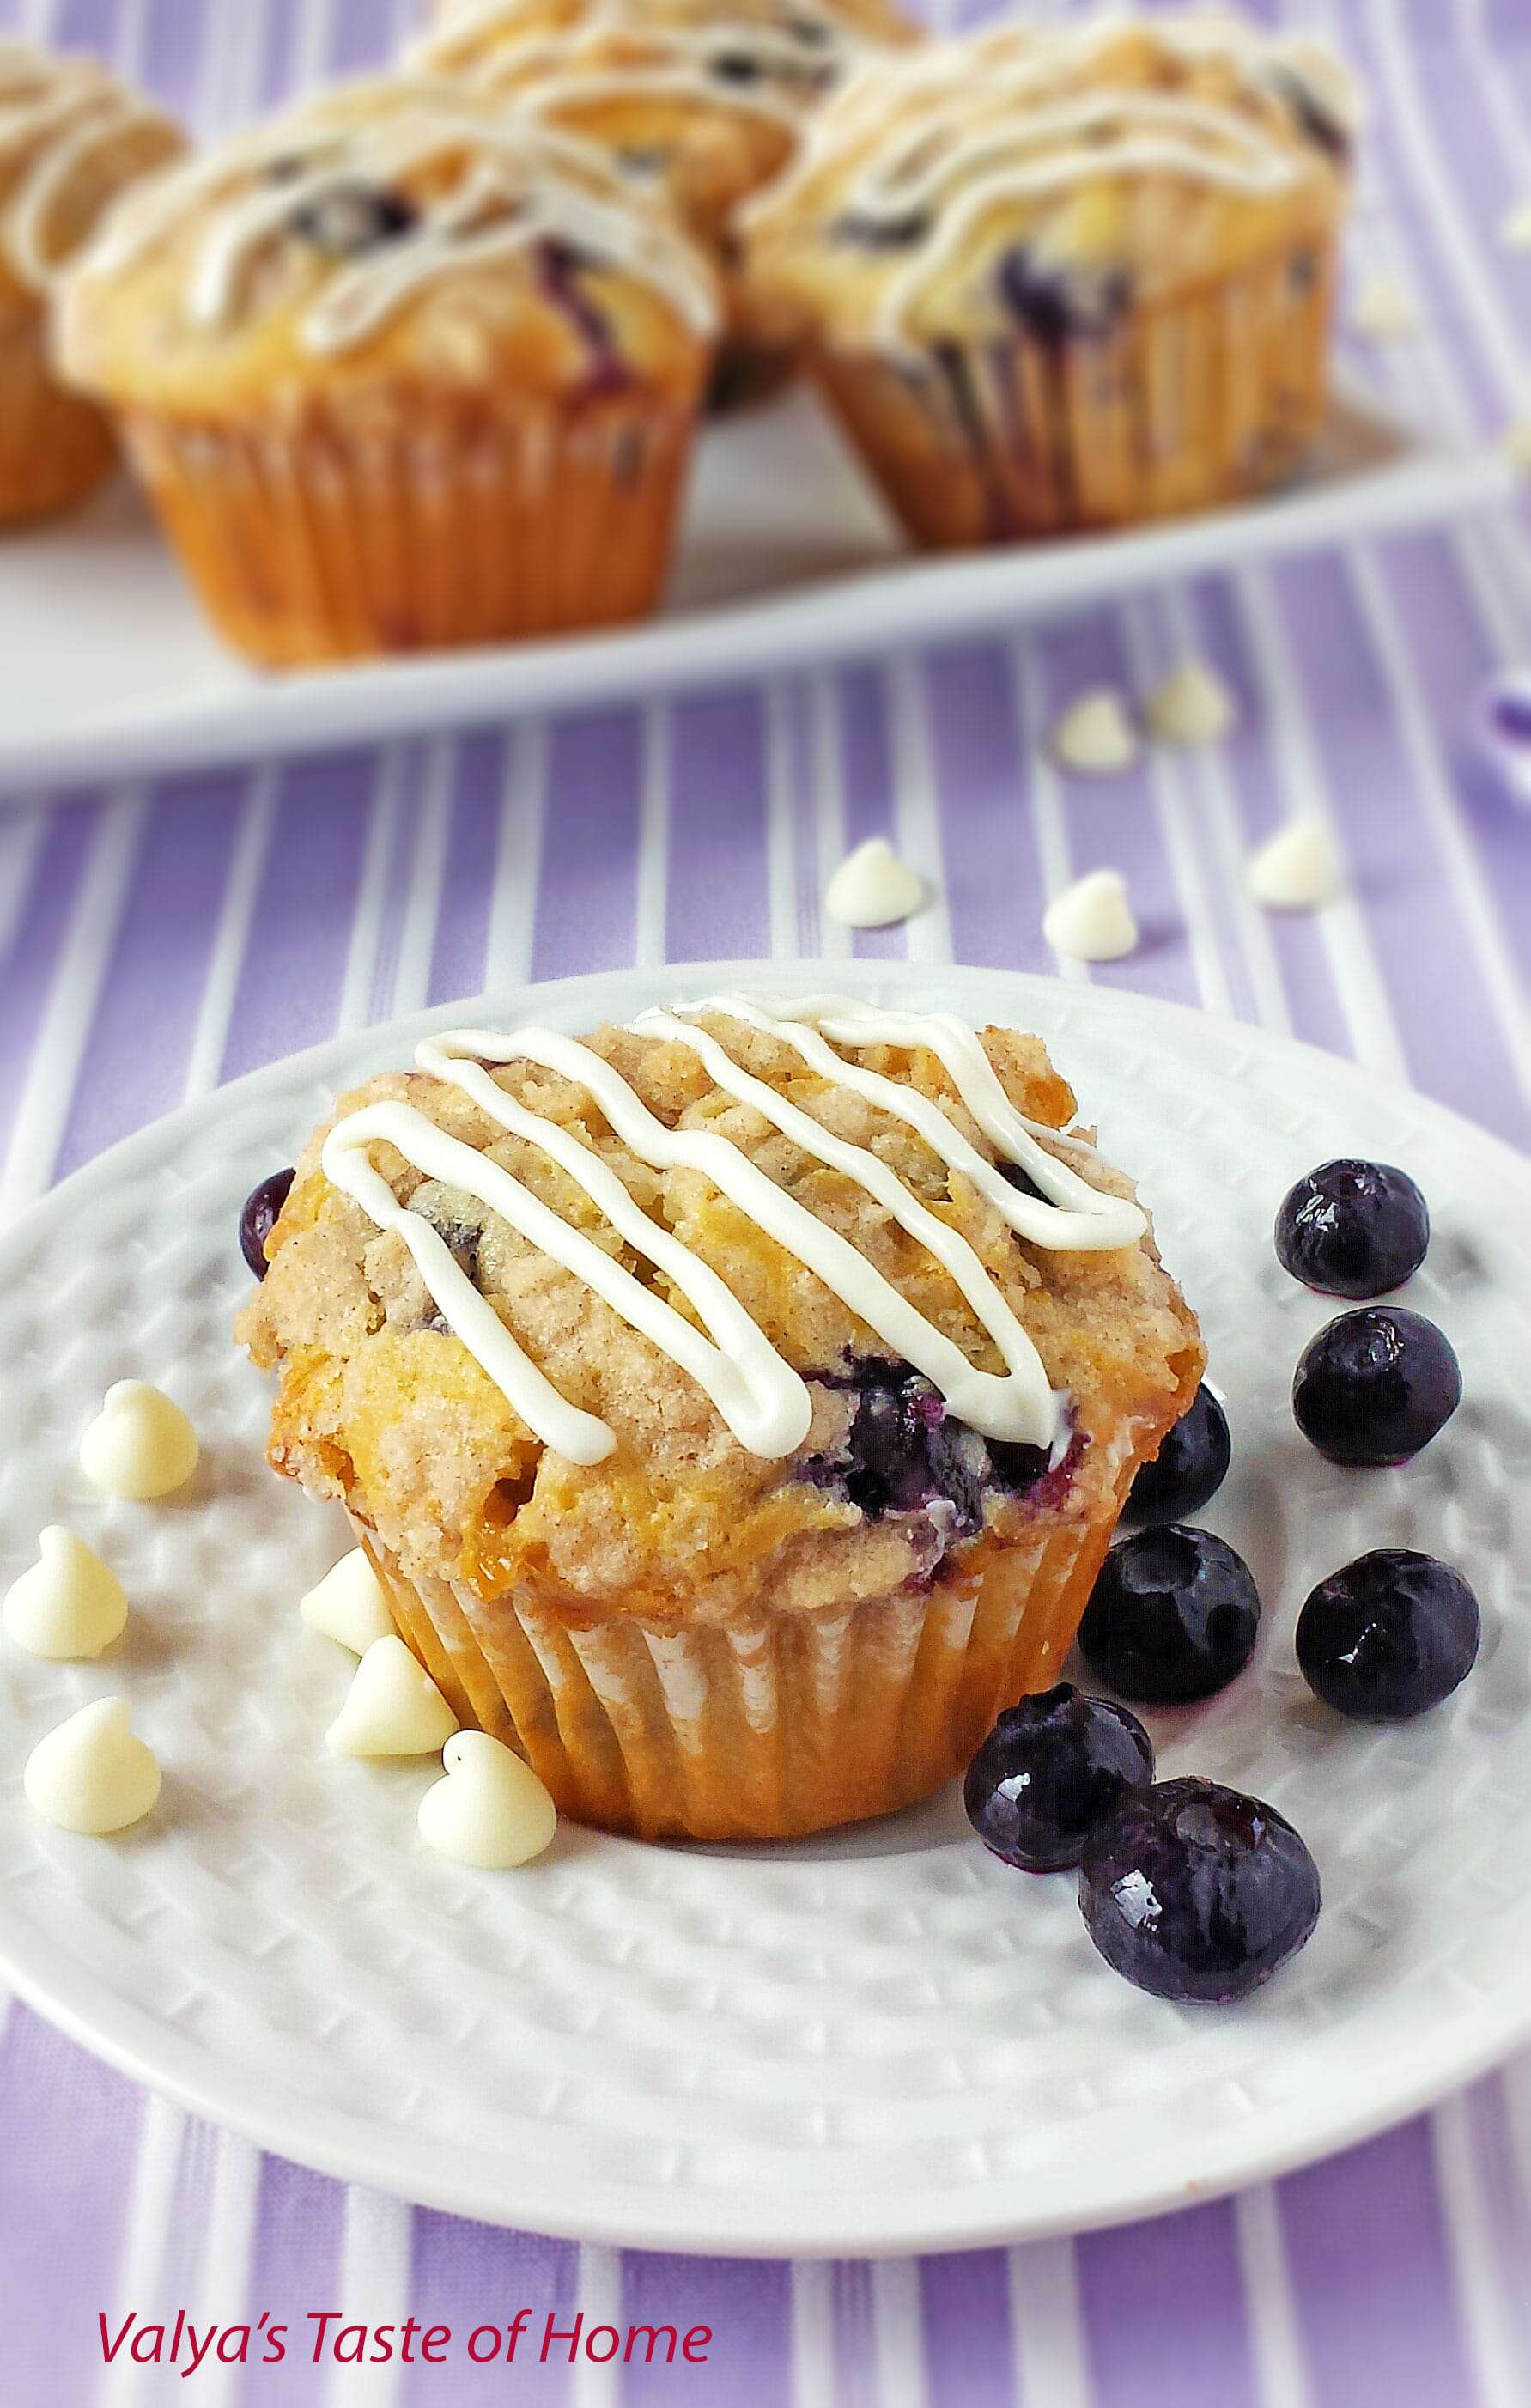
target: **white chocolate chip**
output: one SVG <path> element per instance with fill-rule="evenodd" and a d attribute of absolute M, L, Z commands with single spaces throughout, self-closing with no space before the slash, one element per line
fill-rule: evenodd
<path fill-rule="evenodd" d="M 1517 251 L 1531 251 L 1531 196 L 1514 205 L 1500 221 L 1501 238 L 1506 247 Z"/>
<path fill-rule="evenodd" d="M 145 1817 L 155 1805 L 161 1790 L 161 1770 L 150 1749 L 130 1731 L 126 1699 L 115 1697 L 92 1702 L 50 1733 L 34 1749 L 24 1769 L 23 1786 L 29 1804 L 41 1818 L 68 1831 L 99 1836 L 121 1830 Z"/>
<path fill-rule="evenodd" d="M 926 896 L 919 875 L 898 857 L 885 838 L 868 838 L 843 860 L 831 878 L 825 893 L 825 910 L 830 918 L 850 928 L 879 928 L 906 920 L 923 907 Z"/>
<path fill-rule="evenodd" d="M 1146 715 L 1152 732 L 1164 741 L 1185 747 L 1214 743 L 1225 737 L 1235 725 L 1237 712 L 1234 697 L 1224 681 L 1204 662 L 1192 656 L 1182 660 L 1149 698 Z"/>
<path fill-rule="evenodd" d="M 1422 330 L 1423 321 L 1417 298 L 1409 287 L 1396 277 L 1381 274 L 1367 279 L 1356 292 L 1350 314 L 1352 329 L 1370 340 L 1382 342 L 1411 337 Z"/>
<path fill-rule="evenodd" d="M 1081 961 L 1101 962 L 1122 958 L 1137 947 L 1139 931 L 1128 900 L 1125 881 L 1121 872 L 1107 868 L 1090 872 L 1059 894 L 1046 910 L 1042 930 L 1047 942 L 1060 953 Z"/>
<path fill-rule="evenodd" d="M 55 1525 L 40 1532 L 38 1560 L 13 1583 L 0 1610 L 7 1637 L 29 1654 L 54 1661 L 94 1657 L 118 1638 L 126 1625 L 128 1607 L 122 1586 L 109 1568 L 80 1538 Z"/>
<path fill-rule="evenodd" d="M 1342 885 L 1342 868 L 1333 837 L 1324 820 L 1311 815 L 1296 820 L 1277 832 L 1249 859 L 1246 879 L 1251 896 L 1268 908 L 1282 910 L 1314 909 L 1334 899 Z"/>
<path fill-rule="evenodd" d="M 543 1852 L 553 1838 L 558 1816 L 551 1795 L 534 1770 L 508 1746 L 483 1732 L 463 1731 L 448 1741 L 444 1752 L 445 1776 L 423 1796 L 417 1814 L 420 1832 L 429 1846 L 459 1864 L 483 1870 L 503 1870 L 522 1865 Z"/>
<path fill-rule="evenodd" d="M 142 1502 L 162 1497 L 182 1486 L 191 1478 L 199 1458 L 198 1441 L 189 1420 L 173 1400 L 150 1383 L 131 1379 L 116 1383 L 107 1393 L 101 1412 L 85 1432 L 80 1448 L 80 1466 L 93 1484 L 111 1497 Z"/>
<path fill-rule="evenodd" d="M 334 1753 L 360 1757 L 398 1756 L 437 1753 L 458 1727 L 456 1717 L 438 1689 L 398 1636 L 389 1635 L 375 1640 L 361 1658 L 340 1713 L 326 1733 L 327 1745 Z"/>
<path fill-rule="evenodd" d="M 1127 769 L 1138 756 L 1139 743 L 1123 695 L 1113 688 L 1104 687 L 1088 691 L 1066 710 L 1053 728 L 1051 743 L 1054 757 L 1067 769 L 1086 775 L 1109 775 Z"/>
<path fill-rule="evenodd" d="M 364 1549 L 357 1547 L 343 1556 L 300 1601 L 299 1612 L 306 1625 L 361 1657 L 377 1640 L 393 1634 L 393 1625 L 385 1591 Z"/>

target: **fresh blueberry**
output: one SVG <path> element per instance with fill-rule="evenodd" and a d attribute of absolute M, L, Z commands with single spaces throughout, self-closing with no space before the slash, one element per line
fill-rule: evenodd
<path fill-rule="evenodd" d="M 1359 1300 L 1375 1298 L 1403 1284 L 1422 1264 L 1429 1244 L 1430 1222 L 1426 1202 L 1413 1180 L 1395 1167 L 1356 1159 L 1336 1159 L 1320 1166 L 1293 1186 L 1280 1207 L 1275 1226 L 1275 1250 L 1284 1268 L 1312 1290 Z"/>
<path fill-rule="evenodd" d="M 1190 1408 L 1162 1442 L 1158 1455 L 1139 1469 L 1129 1496 L 1127 1510 L 1132 1519 L 1145 1523 L 1175 1523 L 1202 1509 L 1223 1484 L 1231 1462 L 1231 1440 L 1225 1413 L 1209 1387 L 1202 1383 Z"/>
<path fill-rule="evenodd" d="M 402 194 L 359 182 L 336 186 L 295 211 L 291 222 L 294 232 L 328 258 L 342 261 L 360 256 L 410 234 L 420 220 L 415 205 Z"/>
<path fill-rule="evenodd" d="M 1252 1994 L 1305 1944 L 1317 1923 L 1322 1899 L 1318 1870 L 1304 1842 L 1286 1818 L 1261 1801 L 1205 1779 L 1183 1777 L 1133 1795 L 1087 1846 L 1080 1870 L 1080 1904 L 1091 1939 L 1109 1965 L 1140 1988 L 1177 2002 L 1231 2002 Z"/>
<path fill-rule="evenodd" d="M 1090 1835 L 1135 1791 L 1152 1782 L 1153 1752 L 1148 1735 L 1130 1712 L 1105 1699 L 1085 1697 L 1066 1682 L 1041 1695 L 1027 1697 L 1005 1712 L 972 1760 L 963 1789 L 966 1813 L 978 1836 L 996 1856 L 1026 1871 L 1047 1873 L 1077 1865 Z"/>
<path fill-rule="evenodd" d="M 1400 1306 L 1363 1308 L 1338 1316 L 1316 1335 L 1299 1359 L 1293 1385 L 1293 1410 L 1299 1428 L 1320 1453 L 1338 1464 L 1372 1467 L 1404 1464 L 1429 1443 L 1451 1418 L 1462 1398 L 1461 1369 L 1450 1342 L 1433 1323 Z"/>
<path fill-rule="evenodd" d="M 239 1242 L 245 1262 L 256 1280 L 264 1280 L 269 1268 L 265 1250 L 265 1242 L 282 1209 L 294 1180 L 295 1171 L 291 1167 L 274 1172 L 254 1188 L 246 1200 L 239 1218 Z"/>
<path fill-rule="evenodd" d="M 1368 1553 L 1321 1582 L 1309 1596 L 1298 1621 L 1295 1644 L 1300 1670 L 1317 1696 L 1341 1714 L 1359 1720 L 1392 1722 L 1409 1719 L 1438 1704 L 1461 1684 L 1476 1661 L 1481 1623 L 1474 1591 L 1458 1573 L 1427 1554 L 1387 1547 Z"/>
<path fill-rule="evenodd" d="M 1258 1591 L 1246 1564 L 1224 1541 L 1198 1528 L 1171 1524 L 1141 1530 L 1113 1545 L 1097 1577 L 1078 1634 L 1081 1650 L 1094 1673 L 1132 1702 L 1166 1706 L 1197 1701 L 1222 1690 L 1245 1668 L 1254 1649 L 1260 1612 Z"/>
<path fill-rule="evenodd" d="M 729 51 L 717 54 L 709 62 L 709 72 L 715 79 L 739 87 L 753 84 L 761 79 L 764 71 L 760 60 L 747 52 Z"/>

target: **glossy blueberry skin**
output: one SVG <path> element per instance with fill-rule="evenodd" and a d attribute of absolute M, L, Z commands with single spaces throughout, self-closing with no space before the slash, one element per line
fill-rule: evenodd
<path fill-rule="evenodd" d="M 242 1209 L 239 1221 L 239 1242 L 245 1262 L 255 1279 L 264 1281 L 269 1268 L 264 1245 L 283 1207 L 295 1177 L 294 1169 L 288 1168 L 272 1173 L 250 1192 Z"/>
<path fill-rule="evenodd" d="M 1254 1649 L 1260 1614 L 1259 1594 L 1248 1567 L 1225 1541 L 1202 1529 L 1166 1524 L 1138 1531 L 1112 1545 L 1095 1583 L 1080 1628 L 1079 1644 L 1093 1672 L 1134 1704 L 1179 1705 L 1219 1693 L 1245 1668 Z"/>
<path fill-rule="evenodd" d="M 1299 1616 L 1295 1640 L 1298 1665 L 1314 1694 L 1343 1716 L 1365 1721 L 1401 1722 L 1428 1711 L 1452 1693 L 1471 1670 L 1480 1647 L 1481 1617 L 1475 1594 L 1459 1573 L 1421 1551 L 1390 1548 L 1372 1551 L 1332 1574 L 1312 1590 Z"/>
<path fill-rule="evenodd" d="M 1204 1779 L 1187 1777 L 1158 1784 L 1130 1798 L 1086 1849 L 1080 1878 L 1080 1906 L 1092 1941 L 1109 1965 L 1142 1990 L 1177 2002 L 1232 2003 L 1260 1987 L 1304 1945 L 1315 1927 L 1321 1907 L 1321 1881 L 1310 1853 L 1290 1822 L 1263 1802 Z"/>
<path fill-rule="evenodd" d="M 1355 1159 L 1338 1159 L 1324 1164 L 1295 1184 L 1281 1203 L 1275 1224 L 1275 1250 L 1284 1268 L 1312 1290 L 1357 1300 L 1376 1298 L 1405 1283 L 1424 1260 L 1430 1241 L 1430 1213 L 1421 1190 L 1406 1173 L 1395 1167 Z"/>
<path fill-rule="evenodd" d="M 1027 1697 L 1005 1712 L 972 1760 L 963 1789 L 966 1811 L 980 1840 L 1003 1861 L 1029 1872 L 1045 1873 L 1075 1866 L 1091 1836 L 1134 1791 L 1152 1782 L 1154 1760 L 1150 1737 L 1130 1712 L 1105 1699 L 1086 1697 L 1066 1682 L 1041 1695 Z"/>
<path fill-rule="evenodd" d="M 1201 1510 L 1220 1489 L 1231 1463 L 1231 1437 L 1223 1410 L 1206 1383 L 1202 1383 L 1191 1407 L 1162 1442 L 1158 1457 L 1139 1469 L 1128 1498 L 1126 1512 L 1131 1521 L 1142 1524 L 1178 1522 Z"/>
<path fill-rule="evenodd" d="M 1293 1411 L 1299 1428 L 1319 1452 L 1337 1464 L 1362 1467 L 1395 1466 L 1409 1461 L 1435 1438 L 1458 1408 L 1463 1391 L 1461 1369 L 1450 1342 L 1434 1324 L 1403 1307 L 1366 1307 L 1338 1316 L 1316 1335 L 1299 1359 L 1293 1384 Z"/>

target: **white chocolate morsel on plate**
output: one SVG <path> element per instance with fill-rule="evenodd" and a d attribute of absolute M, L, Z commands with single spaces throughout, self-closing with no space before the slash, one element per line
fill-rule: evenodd
<path fill-rule="evenodd" d="M 1124 877 L 1117 870 L 1103 868 L 1086 874 L 1060 893 L 1050 905 L 1043 919 L 1043 937 L 1055 951 L 1068 957 L 1088 962 L 1105 962 L 1123 957 L 1137 948 L 1139 931 L 1129 902 Z"/>
<path fill-rule="evenodd" d="M 1145 714 L 1153 735 L 1174 745 L 1194 746 L 1217 742 L 1230 733 L 1237 720 L 1236 699 L 1223 681 L 1202 660 L 1190 655 L 1180 661 L 1149 698 Z"/>
<path fill-rule="evenodd" d="M 130 1731 L 127 1700 L 115 1697 L 92 1702 L 50 1733 L 34 1749 L 25 1767 L 23 1784 L 28 1803 L 42 1819 L 67 1831 L 98 1836 L 121 1830 L 142 1819 L 154 1807 L 161 1790 L 161 1770 L 150 1749 Z"/>
<path fill-rule="evenodd" d="M 2 1609 L 5 1632 L 18 1645 L 36 1656 L 55 1660 L 74 1660 L 96 1656 L 121 1635 L 128 1616 L 127 1598 L 115 1574 L 95 1552 L 71 1531 L 52 1525 L 40 1532 L 37 1560 L 12 1584 Z"/>
<path fill-rule="evenodd" d="M 148 1383 L 128 1379 L 108 1389 L 101 1412 L 86 1430 L 80 1447 L 81 1469 L 96 1486 L 110 1496 L 133 1501 L 148 1501 L 169 1494 L 189 1481 L 199 1460 L 198 1440 L 188 1418 L 167 1395 Z"/>
<path fill-rule="evenodd" d="M 457 1863 L 481 1870 L 504 1870 L 522 1865 L 543 1852 L 553 1838 L 558 1819 L 552 1799 L 536 1772 L 507 1745 L 481 1731 L 461 1731 L 447 1742 L 444 1751 L 445 1775 L 422 1798 L 417 1815 L 420 1833 L 430 1847 Z"/>
<path fill-rule="evenodd" d="M 1056 760 L 1066 769 L 1084 775 L 1109 775 L 1129 768 L 1138 757 L 1140 743 L 1123 695 L 1113 688 L 1102 687 L 1085 692 L 1063 713 L 1053 728 L 1050 746 Z"/>
<path fill-rule="evenodd" d="M 393 1624 L 384 1589 L 364 1549 L 356 1547 L 344 1555 L 300 1601 L 299 1612 L 307 1626 L 361 1657 L 376 1641 L 393 1634 Z"/>
<path fill-rule="evenodd" d="M 1531 251 L 1531 195 L 1515 204 L 1504 216 L 1500 222 L 1500 236 L 1507 248 L 1518 251 Z"/>
<path fill-rule="evenodd" d="M 391 1634 L 375 1640 L 361 1658 L 340 1713 L 325 1735 L 333 1753 L 360 1757 L 402 1756 L 437 1753 L 458 1727 L 456 1716 L 436 1684 L 398 1637 Z"/>
<path fill-rule="evenodd" d="M 907 919 L 923 908 L 925 898 L 923 884 L 917 873 L 899 858 L 884 837 L 869 838 L 846 856 L 831 878 L 824 896 L 827 916 L 846 926 L 856 929 L 887 926 Z"/>
<path fill-rule="evenodd" d="M 1374 342 L 1405 339 L 1422 332 L 1424 321 L 1418 300 L 1408 285 L 1395 276 L 1379 275 L 1367 279 L 1357 291 L 1349 315 L 1352 330 Z"/>
<path fill-rule="evenodd" d="M 1254 898 L 1270 909 L 1301 910 L 1316 908 L 1333 900 L 1342 886 L 1342 868 L 1334 838 L 1324 820 L 1309 814 L 1279 830 L 1251 857 L 1247 869 L 1248 889 Z"/>

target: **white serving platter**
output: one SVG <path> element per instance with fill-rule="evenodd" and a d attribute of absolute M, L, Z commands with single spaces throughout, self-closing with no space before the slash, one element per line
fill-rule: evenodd
<path fill-rule="evenodd" d="M 1489 447 L 1455 448 L 1405 427 L 1366 399 L 1341 401 L 1304 476 L 1280 494 L 1238 509 L 1119 534 L 938 557 L 911 555 L 811 396 L 799 390 L 771 408 L 711 428 L 703 438 L 671 588 L 662 610 L 647 624 L 610 633 L 295 674 L 262 676 L 231 656 L 210 634 L 134 491 L 122 480 L 71 521 L 0 541 L 0 795 L 100 775 L 117 778 L 380 738 L 759 673 L 764 668 L 956 636 L 980 624 L 1054 617 L 1161 581 L 1355 537 L 1439 522 L 1503 502 L 1512 487 L 1508 465 Z"/>
<path fill-rule="evenodd" d="M 957 2248 L 1107 2222 L 1198 2200 L 1355 2141 L 1467 2079 L 1531 2035 L 1531 1461 L 1524 1391 L 1531 1340 L 1531 1171 L 1506 1149 L 1438 1107 L 1301 1046 L 1136 996 L 1009 974 L 859 963 L 623 971 L 458 1006 L 274 1065 L 132 1139 L 79 1173 L 0 1238 L 0 1586 L 28 1560 L 39 1525 L 63 1520 L 107 1553 L 136 1606 L 127 1634 L 98 1664 L 45 1665 L 0 1644 L 0 1969 L 36 2007 L 126 2071 L 292 2157 L 458 2212 L 593 2240 L 685 2250 L 798 2255 Z M 230 1320 L 248 1285 L 234 1230 L 246 1188 L 293 1154 L 337 1084 L 406 1061 L 424 1028 L 537 1018 L 568 1029 L 729 987 L 777 996 L 824 986 L 1041 1029 L 1115 1157 L 1140 1174 L 1165 1254 L 1200 1312 L 1235 1433 L 1235 1469 L 1205 1518 L 1248 1557 L 1266 1603 L 1255 1663 L 1222 1698 L 1152 1721 L 1164 1775 L 1200 1770 L 1271 1799 L 1302 1828 L 1320 1862 L 1326 1903 L 1309 1949 L 1240 2009 L 1177 2009 L 1127 1987 L 1093 1955 L 1067 1878 L 1027 1880 L 990 1858 L 967 1831 L 954 1786 L 923 1809 L 813 1842 L 760 1847 L 651 1847 L 565 1826 L 547 1856 L 514 1875 L 470 1874 L 424 1851 L 414 1828 L 431 1761 L 367 1767 L 324 1752 L 351 1661 L 299 1623 L 295 1599 L 347 1543 L 341 1525 L 265 1468 L 267 1386 L 231 1345 Z M 1369 1152 L 1409 1167 L 1430 1196 L 1436 1237 L 1407 1301 L 1438 1320 L 1460 1351 L 1467 1398 L 1447 1432 L 1404 1470 L 1350 1474 L 1324 1464 L 1296 1434 L 1287 1400 L 1293 1362 L 1330 1309 L 1281 1272 L 1269 1243 L 1273 1207 L 1294 1176 L 1337 1152 Z M 1438 1551 L 1474 1581 L 1485 1615 L 1479 1666 L 1445 1706 L 1399 1728 L 1344 1725 L 1308 1695 L 1292 1655 L 1295 1614 L 1315 1579 L 1380 1542 Z M 36 1739 L 90 1698 L 122 1692 L 166 1770 L 154 1815 L 115 1842 L 63 1835 L 30 1815 L 19 1774 Z M 130 1374 L 164 1381 L 197 1421 L 206 1464 L 187 1496 L 159 1507 L 107 1505 L 76 1468 L 78 1439 L 108 1383 Z"/>

